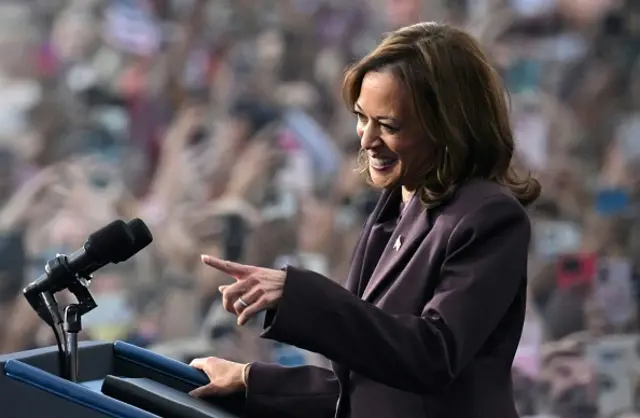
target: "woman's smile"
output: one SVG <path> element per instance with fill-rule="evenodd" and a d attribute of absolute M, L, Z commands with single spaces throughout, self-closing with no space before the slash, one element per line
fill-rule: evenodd
<path fill-rule="evenodd" d="M 388 172 L 392 170 L 399 161 L 397 157 L 393 157 L 373 156 L 369 155 L 369 164 L 371 169 L 381 172 Z"/>

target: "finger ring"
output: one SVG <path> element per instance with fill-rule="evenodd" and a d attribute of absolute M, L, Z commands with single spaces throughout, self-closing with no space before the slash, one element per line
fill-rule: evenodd
<path fill-rule="evenodd" d="M 242 306 L 246 308 L 247 307 L 250 305 L 240 297 L 239 296 L 238 301 Z"/>

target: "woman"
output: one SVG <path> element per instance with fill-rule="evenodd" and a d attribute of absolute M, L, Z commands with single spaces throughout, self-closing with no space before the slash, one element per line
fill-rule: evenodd
<path fill-rule="evenodd" d="M 362 150 L 360 164 L 371 185 L 385 189 L 356 246 L 345 288 L 320 274 L 291 267 L 279 270 L 236 264 L 203 255 L 203 262 L 237 279 L 236 283 L 221 288 L 226 308 L 237 315 L 240 326 L 259 312 L 267 310 L 263 336 L 322 354 L 333 361 L 333 370 L 310 367 L 289 368 L 259 363 L 241 365 L 214 358 L 197 359 L 191 364 L 207 373 L 212 383 L 193 392 L 197 396 L 246 391 L 246 409 L 249 417 L 454 418 L 516 418 L 517 414 L 512 396 L 511 367 L 523 325 L 526 295 L 527 256 L 531 227 L 524 207 L 540 196 L 540 184 L 530 177 L 519 179 L 511 168 L 514 145 L 505 95 L 498 76 L 474 39 L 465 32 L 446 25 L 421 23 L 392 32 L 376 49 L 345 73 L 344 96 L 356 115 Z"/>

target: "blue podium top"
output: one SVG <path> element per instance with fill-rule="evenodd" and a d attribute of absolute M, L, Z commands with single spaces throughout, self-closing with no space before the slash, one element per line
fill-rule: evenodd
<path fill-rule="evenodd" d="M 174 360 L 151 351 L 122 341 L 116 341 L 114 344 L 114 355 L 117 357 L 153 370 L 157 372 L 177 379 L 194 387 L 201 386 L 208 384 L 209 380 L 205 373 L 178 361 Z"/>
<path fill-rule="evenodd" d="M 158 418 L 158 416 L 138 408 L 112 398 L 105 396 L 79 384 L 72 382 L 17 360 L 10 360 L 5 363 L 4 372 L 6 376 L 57 396 L 69 401 L 99 412 L 107 416 L 117 418 Z"/>
<path fill-rule="evenodd" d="M 131 418 L 159 417 L 152 413 L 105 395 L 102 391 L 102 383 L 106 375 L 120 376 L 118 371 L 113 369 L 113 365 L 118 363 L 135 365 L 154 373 L 168 377 L 171 381 L 183 383 L 187 387 L 197 387 L 210 383 L 206 374 L 183 363 L 125 342 L 118 341 L 112 343 L 84 342 L 80 344 L 80 350 L 85 356 L 87 368 L 84 374 L 81 369 L 82 382 L 75 383 L 57 376 L 57 347 L 52 347 L 4 356 L 1 359 L 4 366 L 4 373 L 0 378 L 23 383 L 37 390 L 78 406 L 77 411 L 92 410 L 101 416 Z M 19 408 L 22 412 L 12 415 L 17 417 L 47 407 L 45 403 L 35 404 L 31 403 Z M 16 387 L 4 394 L 3 402 L 10 402 L 25 391 Z M 141 377 L 134 375 L 121 377 Z M 30 394 L 28 399 L 35 399 Z M 59 403 L 57 408 L 64 405 Z"/>

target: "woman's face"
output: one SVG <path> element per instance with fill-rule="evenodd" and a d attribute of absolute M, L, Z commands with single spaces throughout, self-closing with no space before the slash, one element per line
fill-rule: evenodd
<path fill-rule="evenodd" d="M 404 185 L 419 178 L 429 155 L 420 124 L 411 109 L 411 98 L 391 72 L 371 72 L 365 74 L 354 110 L 357 116 L 357 133 L 361 140 L 361 146 L 368 158 L 368 168 L 373 185 L 380 187 L 388 187 L 399 182 Z"/>

